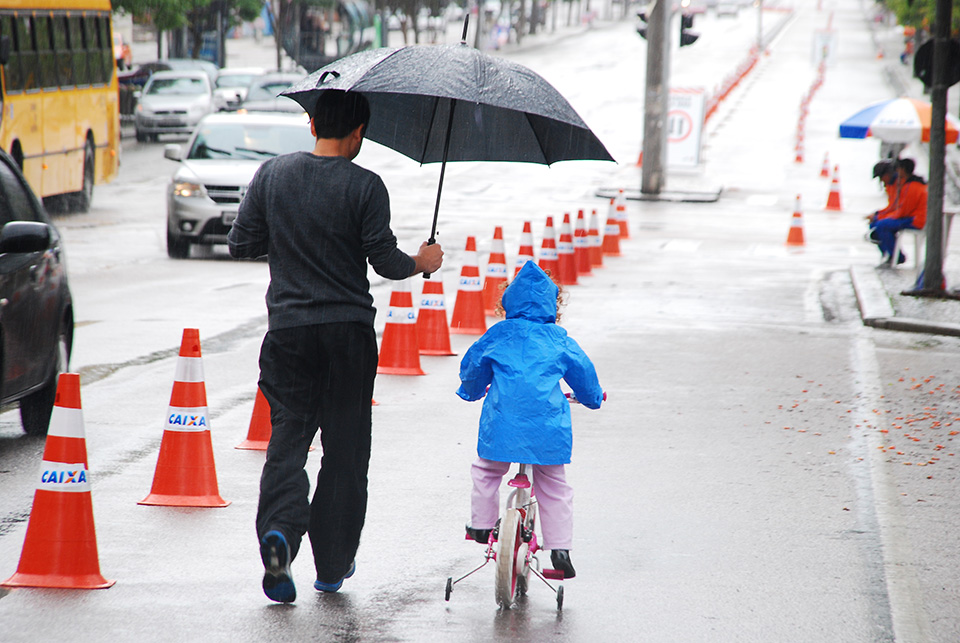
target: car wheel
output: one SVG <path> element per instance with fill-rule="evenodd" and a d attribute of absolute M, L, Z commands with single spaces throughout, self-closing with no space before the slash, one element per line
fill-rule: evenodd
<path fill-rule="evenodd" d="M 88 140 L 85 147 L 83 173 L 83 182 L 81 191 L 74 194 L 72 199 L 73 203 L 73 209 L 78 212 L 88 212 L 92 203 L 94 184 L 94 173 L 95 163 L 94 150 L 92 142 Z"/>
<path fill-rule="evenodd" d="M 40 389 L 21 399 L 19 404 L 22 425 L 25 432 L 30 435 L 45 435 L 48 430 L 50 419 L 56 396 L 59 374 L 67 369 L 71 352 L 70 337 L 66 321 L 63 321 L 57 338 L 56 353 L 56 366 L 49 381 Z"/>
<path fill-rule="evenodd" d="M 146 142 L 147 138 L 147 135 L 140 130 L 136 128 L 136 140 L 141 143 Z"/>
<path fill-rule="evenodd" d="M 190 242 L 181 238 L 175 237 L 168 229 L 167 236 L 167 250 L 169 258 L 180 259 L 184 259 L 188 257 L 190 249 Z"/>

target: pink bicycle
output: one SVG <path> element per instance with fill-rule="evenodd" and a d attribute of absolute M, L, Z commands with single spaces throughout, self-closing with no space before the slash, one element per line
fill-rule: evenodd
<path fill-rule="evenodd" d="M 559 584 L 555 587 L 546 579 L 563 580 L 563 571 L 551 569 L 541 569 L 536 554 L 539 550 L 536 531 L 537 503 L 531 484 L 525 472 L 527 465 L 520 463 L 518 473 L 507 483 L 512 489 L 507 499 L 506 509 L 492 531 L 487 546 L 484 563 L 456 580 L 450 577 L 446 581 L 445 600 L 449 601 L 454 585 L 481 569 L 491 561 L 495 561 L 495 600 L 504 609 L 510 609 L 516 597 L 527 593 L 530 571 L 555 592 L 558 610 L 562 610 L 563 598 L 563 585 Z"/>
<path fill-rule="evenodd" d="M 562 580 L 565 574 L 560 570 L 542 568 L 536 555 L 540 550 L 536 534 L 537 500 L 531 483 L 526 473 L 526 464 L 520 463 L 518 473 L 507 483 L 512 489 L 507 499 L 506 509 L 491 532 L 482 564 L 459 578 L 447 577 L 444 600 L 449 601 L 455 585 L 484 567 L 491 561 L 495 561 L 495 600 L 502 609 L 510 609 L 516 597 L 526 594 L 529 584 L 529 576 L 531 572 L 556 594 L 557 610 L 562 610 L 564 591 L 562 582 L 554 586 L 549 580 Z M 565 395 L 573 404 L 578 402 L 571 392 Z"/>

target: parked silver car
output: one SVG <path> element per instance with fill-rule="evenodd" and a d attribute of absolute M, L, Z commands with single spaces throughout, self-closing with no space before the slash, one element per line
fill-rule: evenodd
<path fill-rule="evenodd" d="M 303 74 L 291 72 L 272 72 L 257 78 L 251 83 L 244 99 L 240 104 L 240 108 L 247 111 L 277 111 L 302 114 L 304 109 L 295 101 L 279 94 L 303 78 Z"/>
<path fill-rule="evenodd" d="M 164 157 L 181 163 L 169 182 L 167 193 L 167 251 L 170 258 L 187 258 L 192 244 L 226 244 L 226 236 L 236 216 L 240 203 L 255 172 L 264 161 L 280 154 L 314 150 L 316 141 L 310 132 L 309 120 L 302 114 L 268 113 L 236 113 L 224 112 L 207 116 L 198 126 L 184 153 L 178 144 L 166 145 Z"/>
<path fill-rule="evenodd" d="M 159 71 L 154 73 L 147 82 L 139 97 L 135 113 L 136 139 L 141 142 L 148 139 L 155 140 L 159 134 L 191 134 L 200 120 L 206 115 L 219 110 L 221 106 L 215 97 L 212 83 L 208 75 L 201 71 L 185 71 Z"/>

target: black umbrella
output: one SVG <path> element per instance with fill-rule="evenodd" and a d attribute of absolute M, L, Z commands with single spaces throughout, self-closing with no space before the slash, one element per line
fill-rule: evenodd
<path fill-rule="evenodd" d="M 456 45 L 418 45 L 370 50 L 354 54 L 321 68 L 280 94 L 296 100 L 312 116 L 319 94 L 326 90 L 348 90 L 363 93 L 370 103 L 371 117 L 365 137 L 395 150 L 421 163 L 443 162 L 429 243 L 434 242 L 446 161 L 511 161 L 549 164 L 565 160 L 614 160 L 599 140 L 557 90 L 532 70 L 507 60 L 487 55 L 463 43 Z"/>

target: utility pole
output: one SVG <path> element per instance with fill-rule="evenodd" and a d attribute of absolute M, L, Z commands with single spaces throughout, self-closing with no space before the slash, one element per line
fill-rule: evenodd
<path fill-rule="evenodd" d="M 659 195 L 665 185 L 666 144 L 667 140 L 666 123 L 668 109 L 669 77 L 668 71 L 669 27 L 671 8 L 668 0 L 655 0 L 650 6 L 646 36 L 647 44 L 643 152 L 641 182 L 641 193 Z"/>
<path fill-rule="evenodd" d="M 943 294 L 943 213 L 946 135 L 945 127 L 947 100 L 947 76 L 952 0 L 937 0 L 936 5 L 931 94 L 932 111 L 929 150 L 929 181 L 927 205 L 926 240 L 926 255 L 922 283 L 912 294 Z"/>

